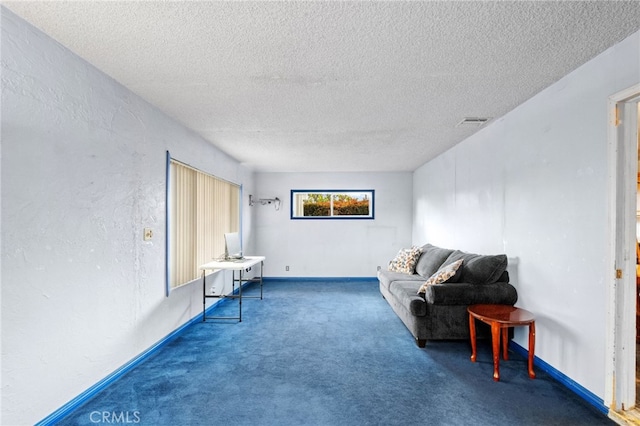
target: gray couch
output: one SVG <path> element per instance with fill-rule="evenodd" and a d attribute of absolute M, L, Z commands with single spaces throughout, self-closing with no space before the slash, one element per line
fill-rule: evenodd
<path fill-rule="evenodd" d="M 474 304 L 503 304 L 514 305 L 517 300 L 517 291 L 509 282 L 509 276 L 507 270 L 507 257 L 503 255 L 481 255 L 441 248 L 428 244 L 422 247 L 422 252 L 415 265 L 415 272 L 411 274 L 382 270 L 378 271 L 380 292 L 414 337 L 419 347 L 425 347 L 427 340 L 458 339 L 469 339 L 469 328 L 467 306 Z M 418 290 L 424 282 L 444 267 L 462 258 L 462 265 L 453 276 L 443 283 L 427 286 L 425 293 L 418 294 Z M 478 338 L 490 336 L 490 330 L 480 322 L 477 327 Z"/>

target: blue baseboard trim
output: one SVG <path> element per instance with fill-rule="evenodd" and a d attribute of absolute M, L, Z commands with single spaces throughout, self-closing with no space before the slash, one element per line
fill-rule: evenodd
<path fill-rule="evenodd" d="M 273 281 L 284 281 L 307 282 L 316 282 L 321 281 L 328 282 L 343 282 L 347 281 L 364 282 L 377 282 L 379 278 L 375 277 L 264 277 L 263 280 L 264 282 Z"/>
<path fill-rule="evenodd" d="M 34 425 L 37 426 L 49 426 L 54 425 L 111 384 L 120 378 L 125 374 L 149 358 L 162 348 L 184 333 L 187 329 L 195 324 L 202 322 L 202 313 L 200 313 L 169 334 L 149 348 L 94 385 L 42 420 Z M 209 315 L 214 310 L 231 299 L 222 298 L 218 300 L 205 310 L 205 315 Z M 243 283 L 243 289 L 252 283 L 253 282 Z M 235 288 L 234 295 L 239 292 L 239 288 Z"/>
<path fill-rule="evenodd" d="M 599 411 L 606 415 L 609 413 L 609 408 L 605 405 L 603 400 L 573 380 L 550 365 L 536 356 L 534 356 L 534 366 L 545 372 L 575 393 Z M 511 340 L 509 348 L 526 358 L 528 357 L 528 350 Z"/>

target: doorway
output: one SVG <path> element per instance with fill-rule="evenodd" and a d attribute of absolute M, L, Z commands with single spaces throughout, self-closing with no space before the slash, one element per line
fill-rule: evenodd
<path fill-rule="evenodd" d="M 638 224 L 638 168 L 640 156 L 638 146 L 639 122 L 640 83 L 626 90 L 611 96 L 609 100 L 610 121 L 609 128 L 609 157 L 610 183 L 609 192 L 610 242 L 608 263 L 612 271 L 612 280 L 608 282 L 608 308 L 607 359 L 605 397 L 605 405 L 609 406 L 612 412 L 626 419 L 637 419 L 640 412 L 636 407 L 636 394 L 640 395 L 640 387 L 636 388 L 636 329 L 637 293 L 636 280 Z"/>

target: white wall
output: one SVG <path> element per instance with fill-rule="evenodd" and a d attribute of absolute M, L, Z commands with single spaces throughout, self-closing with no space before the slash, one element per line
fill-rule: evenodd
<path fill-rule="evenodd" d="M 412 173 L 256 173 L 256 197 L 261 198 L 279 197 L 283 202 L 279 211 L 270 205 L 249 207 L 255 212 L 257 253 L 267 257 L 264 275 L 274 277 L 376 277 L 376 266 L 385 267 L 400 248 L 410 245 L 411 239 Z M 354 189 L 375 189 L 375 220 L 290 220 L 290 193 L 291 189 L 333 189 L 337 190 Z M 284 270 L 288 264 L 290 271 Z"/>
<path fill-rule="evenodd" d="M 31 424 L 41 420 L 201 312 L 201 287 L 194 283 L 165 296 L 165 151 L 170 150 L 173 156 L 200 169 L 245 186 L 251 192 L 253 181 L 249 172 L 222 153 L 3 8 L 2 13 L 2 133 L 1 198 L 2 274 L 2 424 Z M 151 242 L 142 241 L 142 229 L 149 226 L 156 232 Z M 253 221 L 246 209 L 243 227 L 250 234 Z"/>
<path fill-rule="evenodd" d="M 426 240 L 438 245 L 481 253 L 504 253 L 517 260 L 517 273 L 512 278 L 519 292 L 518 305 L 537 314 L 535 355 L 603 399 L 605 383 L 606 286 L 611 285 L 613 272 L 604 268 L 608 248 L 607 149 L 607 97 L 640 81 L 640 33 L 636 33 L 573 72 L 516 109 L 416 171 L 414 177 L 414 218 L 413 241 L 421 243 Z M 524 347 L 528 347 L 525 330 L 517 330 L 516 341 Z"/>

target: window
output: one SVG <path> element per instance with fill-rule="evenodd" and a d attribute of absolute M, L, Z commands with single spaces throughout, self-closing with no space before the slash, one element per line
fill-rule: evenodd
<path fill-rule="evenodd" d="M 291 219 L 374 219 L 374 190 L 291 190 Z"/>
<path fill-rule="evenodd" d="M 167 264 L 167 295 L 170 290 L 199 278 L 198 266 L 224 254 L 224 232 L 238 232 L 240 221 L 240 187 L 236 185 L 207 174 L 168 157 L 167 226 L 168 245 Z"/>

